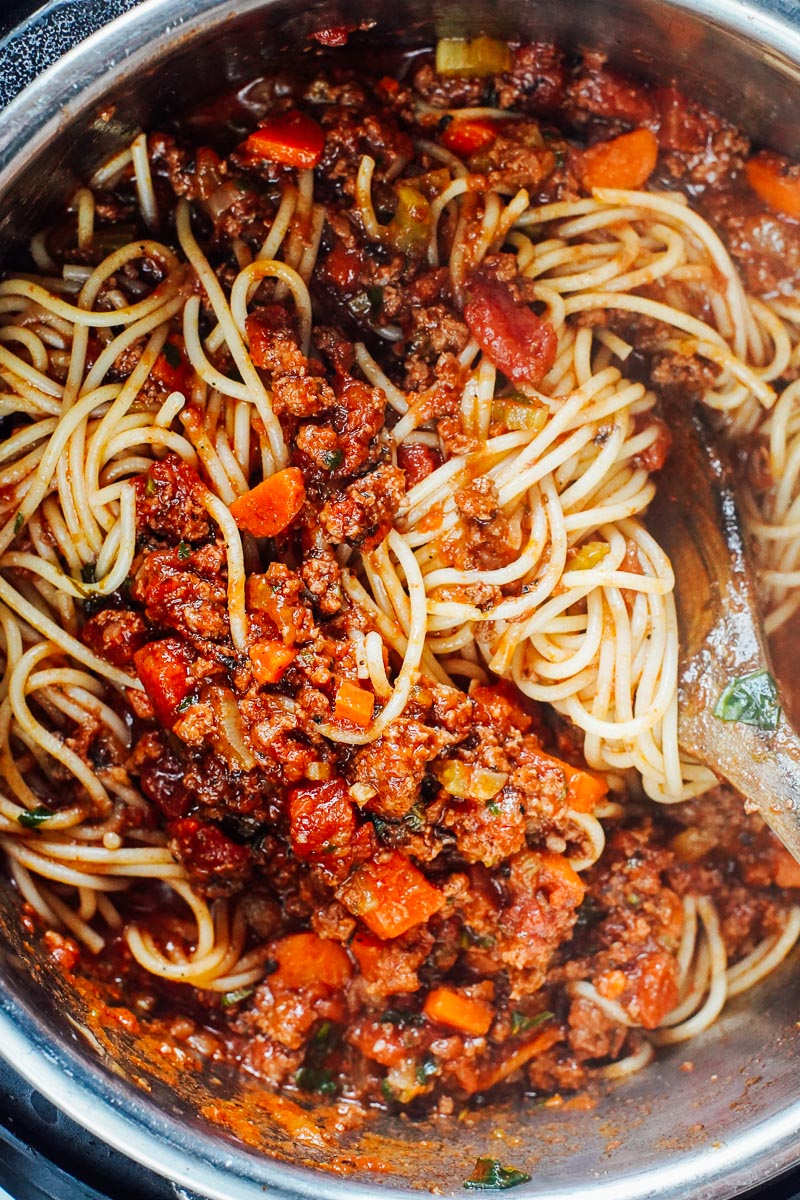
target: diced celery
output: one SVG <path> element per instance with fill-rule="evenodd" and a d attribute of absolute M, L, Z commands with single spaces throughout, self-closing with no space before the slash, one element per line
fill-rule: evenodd
<path fill-rule="evenodd" d="M 498 40 L 486 37 L 478 37 L 471 39 L 463 39 L 445 38 L 438 41 L 436 51 L 436 71 L 443 76 L 482 77 L 497 75 L 510 70 L 512 63 L 511 50 L 507 44 Z"/>

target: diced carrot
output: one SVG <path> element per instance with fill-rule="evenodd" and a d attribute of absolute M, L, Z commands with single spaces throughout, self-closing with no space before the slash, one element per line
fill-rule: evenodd
<path fill-rule="evenodd" d="M 608 786 L 604 780 L 588 772 L 563 761 L 542 751 L 536 750 L 536 757 L 545 765 L 558 768 L 563 773 L 567 790 L 566 801 L 569 806 L 579 812 L 590 812 L 607 795 Z"/>
<path fill-rule="evenodd" d="M 426 921 L 444 905 L 444 897 L 411 862 L 407 857 L 398 851 L 386 850 L 361 865 L 338 889 L 337 896 L 353 915 L 359 916 L 371 931 L 384 939 L 397 937 L 416 925 Z"/>
<path fill-rule="evenodd" d="M 364 728 L 369 725 L 372 719 L 375 698 L 373 693 L 357 686 L 346 680 L 341 680 L 337 690 L 334 707 L 334 719 L 346 721 Z"/>
<path fill-rule="evenodd" d="M 171 391 L 177 391 L 186 392 L 192 375 L 192 368 L 185 356 L 183 340 L 179 335 L 171 334 L 167 339 L 163 349 L 152 368 L 151 377 Z"/>
<path fill-rule="evenodd" d="M 320 161 L 325 143 L 325 133 L 315 120 L 295 110 L 286 113 L 266 118 L 261 124 L 246 140 L 243 146 L 244 153 L 252 159 L 273 161 L 285 165 L 306 169 L 315 167 Z"/>
<path fill-rule="evenodd" d="M 485 149 L 495 141 L 501 129 L 497 122 L 487 118 L 470 119 L 454 120 L 445 128 L 441 138 L 443 145 L 452 152 L 463 157 L 467 157 L 481 149 Z"/>
<path fill-rule="evenodd" d="M 176 638 L 166 638 L 156 642 L 147 643 L 134 653 L 134 660 L 139 677 L 151 702 L 157 719 L 166 726 L 171 726 L 177 718 L 179 705 L 187 698 L 192 686 L 188 671 L 188 660 L 185 644 Z"/>
<path fill-rule="evenodd" d="M 259 684 L 268 684 L 277 683 L 296 656 L 296 651 L 284 645 L 280 642 L 268 639 L 264 639 L 256 642 L 249 648 L 248 653 L 251 663 L 254 677 Z"/>
<path fill-rule="evenodd" d="M 550 902 L 553 907 L 576 907 L 581 903 L 586 889 L 584 883 L 564 855 L 541 851 L 536 853 L 539 861 L 539 875 L 543 888 L 548 891 Z"/>
<path fill-rule="evenodd" d="M 800 888 L 800 864 L 784 847 L 777 845 L 774 848 L 773 858 L 775 865 L 773 876 L 776 885 L 783 888 Z"/>
<path fill-rule="evenodd" d="M 746 176 L 751 187 L 765 204 L 773 210 L 800 220 L 800 165 L 784 157 L 772 152 L 764 151 L 749 160 L 745 167 Z"/>
<path fill-rule="evenodd" d="M 379 968 L 384 952 L 386 943 L 373 934 L 359 930 L 353 937 L 348 947 L 358 963 L 361 973 L 368 979 L 375 979 L 379 977 Z"/>
<path fill-rule="evenodd" d="M 489 1003 L 470 997 L 455 989 L 448 987 L 440 987 L 432 990 L 427 996 L 423 1011 L 434 1022 L 452 1027 L 472 1036 L 483 1036 L 488 1032 L 494 1018 L 494 1009 Z"/>
<path fill-rule="evenodd" d="M 658 155 L 658 141 L 650 129 L 642 128 L 590 147 L 583 153 L 581 179 L 585 189 L 606 188 L 636 189 L 642 187 L 654 170 Z"/>
<path fill-rule="evenodd" d="M 305 487 L 302 473 L 297 467 L 288 467 L 269 477 L 250 491 L 239 497 L 231 504 L 230 511 L 239 528 L 258 537 L 271 537 L 283 531 L 299 513 L 305 500 Z"/>
<path fill-rule="evenodd" d="M 297 989 L 322 985 L 332 990 L 342 989 L 352 973 L 350 961 L 346 952 L 339 943 L 323 938 L 312 932 L 302 932 L 288 935 L 273 944 L 270 955 L 278 964 L 277 969 L 269 979 L 287 989 Z"/>

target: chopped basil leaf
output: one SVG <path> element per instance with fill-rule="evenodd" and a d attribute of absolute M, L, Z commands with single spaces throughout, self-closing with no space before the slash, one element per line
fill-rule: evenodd
<path fill-rule="evenodd" d="M 197 692 L 191 692 L 181 700 L 177 707 L 177 712 L 182 713 L 188 710 L 190 707 L 198 702 L 198 696 Z"/>
<path fill-rule="evenodd" d="M 248 998 L 254 993 L 254 988 L 243 987 L 224 994 L 221 999 L 221 1004 L 223 1008 L 227 1008 Z"/>
<path fill-rule="evenodd" d="M 404 823 L 407 827 L 414 832 L 420 832 L 424 830 L 426 824 L 426 820 L 424 811 L 419 804 L 415 804 L 403 818 Z"/>
<path fill-rule="evenodd" d="M 378 1019 L 380 1023 L 398 1026 L 413 1026 L 418 1027 L 425 1024 L 425 1017 L 420 1013 L 398 1009 L 387 1009 Z"/>
<path fill-rule="evenodd" d="M 395 1092 L 387 1078 L 383 1078 L 381 1082 L 381 1090 L 385 1100 L 392 1103 L 396 1098 Z"/>
<path fill-rule="evenodd" d="M 24 520 L 23 514 L 20 510 L 17 514 L 15 519 L 13 528 L 13 532 L 15 536 L 19 533 L 22 528 Z"/>
<path fill-rule="evenodd" d="M 513 1010 L 511 1016 L 511 1035 L 514 1036 L 521 1033 L 526 1032 L 544 1023 L 553 1017 L 554 1013 L 547 1011 L 542 1012 L 534 1016 L 529 1016 L 519 1011 Z"/>
<path fill-rule="evenodd" d="M 337 450 L 324 451 L 321 455 L 321 461 L 324 468 L 329 471 L 337 469 L 342 463 L 344 459 L 343 453 Z"/>
<path fill-rule="evenodd" d="M 474 947 L 486 949 L 493 947 L 495 943 L 495 939 L 489 935 L 478 934 L 466 925 L 462 927 L 459 936 L 459 946 L 463 949 Z"/>
<path fill-rule="evenodd" d="M 177 548 L 177 556 L 180 561 L 185 561 L 192 554 L 192 549 L 189 543 L 181 540 Z"/>
<path fill-rule="evenodd" d="M 166 341 L 161 352 L 169 366 L 173 368 L 177 368 L 181 366 L 182 362 L 182 357 L 180 349 L 172 342 Z"/>
<path fill-rule="evenodd" d="M 505 1190 L 530 1181 L 532 1176 L 514 1167 L 504 1166 L 497 1159 L 487 1158 L 478 1158 L 472 1173 L 464 1182 L 463 1186 L 468 1189 L 475 1190 Z"/>
<path fill-rule="evenodd" d="M 370 303 L 371 314 L 374 319 L 379 315 L 383 304 L 383 288 L 378 285 L 368 285 L 366 289 L 366 293 Z"/>
<path fill-rule="evenodd" d="M 331 1021 L 323 1021 L 312 1037 L 313 1042 L 318 1046 L 322 1046 L 330 1040 L 333 1027 Z"/>
<path fill-rule="evenodd" d="M 39 806 L 34 809 L 21 814 L 17 818 L 19 824 L 26 828 L 33 829 L 37 829 L 50 818 L 55 815 L 54 811 L 45 806 Z"/>
<path fill-rule="evenodd" d="M 714 715 L 725 721 L 734 721 L 754 726 L 763 730 L 773 730 L 777 728 L 781 712 L 775 680 L 769 672 L 762 670 L 732 680 L 721 694 L 714 708 Z"/>
<path fill-rule="evenodd" d="M 338 1093 L 339 1087 L 328 1070 L 304 1066 L 298 1069 L 294 1078 L 296 1085 L 303 1090 L 324 1095 L 334 1095 Z"/>

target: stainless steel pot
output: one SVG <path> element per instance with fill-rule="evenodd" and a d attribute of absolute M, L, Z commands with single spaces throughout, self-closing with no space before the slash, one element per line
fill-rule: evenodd
<path fill-rule="evenodd" d="M 676 1199 L 721 1200 L 761 1183 L 800 1160 L 800 1079 L 796 1025 L 800 980 L 791 965 L 732 1007 L 704 1038 L 667 1053 L 643 1073 L 618 1085 L 592 1110 L 527 1106 L 479 1112 L 470 1123 L 423 1125 L 383 1118 L 360 1132 L 297 1135 L 280 1111 L 269 1110 L 255 1085 L 214 1070 L 181 1069 L 155 1045 L 132 1036 L 90 993 L 73 991 L 32 945 L 20 925 L 10 889 L 0 882 L 0 1054 L 54 1103 L 101 1138 L 180 1185 L 217 1200 L 255 1200 L 264 1197 L 411 1197 L 422 1187 L 453 1194 L 479 1154 L 524 1166 L 534 1179 L 516 1195 L 561 1200 L 591 1192 L 593 1200 Z M 617 63 L 664 82 L 676 76 L 684 89 L 730 116 L 763 141 L 800 157 L 800 5 L 794 0 L 771 0 L 756 7 L 738 0 L 544 0 L 404 0 L 174 0 L 145 0 L 66 54 L 6 107 L 0 122 L 0 240 L 7 246 L 37 227 L 49 205 L 141 125 L 150 126 L 188 102 L 267 69 L 287 54 L 302 54 L 314 29 L 369 17 L 375 27 L 356 36 L 366 58 L 381 41 L 410 46 L 477 31 L 524 39 L 553 37 L 565 44 L 602 46 Z M 15 43 L 21 55 L 42 56 L 41 36 L 62 37 L 46 26 Z M 82 1 L 83 16 L 102 21 L 104 4 Z M 352 1166 L 344 1176 L 319 1168 Z M 136 0 L 113 0 L 116 11 Z"/>

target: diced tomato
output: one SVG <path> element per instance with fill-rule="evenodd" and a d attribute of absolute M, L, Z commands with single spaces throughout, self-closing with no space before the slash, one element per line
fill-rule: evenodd
<path fill-rule="evenodd" d="M 400 84 L 396 79 L 390 76 L 384 76 L 378 81 L 377 88 L 382 91 L 392 99 L 399 92 Z"/>
<path fill-rule="evenodd" d="M 503 725 L 507 724 L 523 733 L 528 731 L 534 721 L 523 706 L 524 698 L 513 686 L 502 679 L 490 685 L 476 684 L 470 688 L 470 697 L 487 710 L 493 720 Z"/>
<path fill-rule="evenodd" d="M 183 339 L 179 335 L 170 334 L 151 371 L 151 377 L 161 384 L 170 391 L 179 391 L 184 393 L 188 391 L 193 372 L 191 365 L 185 355 Z"/>
<path fill-rule="evenodd" d="M 455 154 L 465 158 L 482 149 L 486 148 L 495 141 L 501 129 L 499 122 L 486 118 L 476 118 L 474 119 L 455 119 L 445 129 L 441 139 L 444 146 Z"/>
<path fill-rule="evenodd" d="M 300 932 L 283 937 L 271 946 L 271 957 L 278 963 L 278 969 L 270 978 L 271 987 L 276 984 L 287 989 L 316 988 L 322 985 L 325 989 L 339 990 L 346 984 L 352 972 L 351 964 L 346 952 L 339 943 L 323 938 L 312 932 Z"/>
<path fill-rule="evenodd" d="M 296 110 L 292 110 L 286 113 L 266 118 L 246 140 L 242 148 L 245 155 L 254 160 L 266 160 L 294 167 L 307 169 L 315 167 L 320 161 L 325 143 L 325 133 L 315 120 Z"/>
<path fill-rule="evenodd" d="M 321 264 L 320 269 L 325 278 L 330 280 L 341 293 L 346 296 L 352 295 L 358 287 L 361 274 L 364 268 L 364 260 L 360 250 L 353 248 L 347 248 L 342 242 L 337 242 Z"/>
<path fill-rule="evenodd" d="M 422 443 L 412 443 L 399 446 L 397 453 L 398 466 L 405 472 L 406 488 L 409 490 L 428 476 L 442 464 L 442 456 L 440 452 Z"/>
<path fill-rule="evenodd" d="M 354 32 L 358 27 L 352 24 L 328 27 L 312 32 L 308 36 L 315 40 L 320 44 L 327 47 L 340 47 L 346 45 L 350 33 Z"/>
<path fill-rule="evenodd" d="M 296 856 L 303 860 L 317 860 L 322 862 L 341 857 L 349 851 L 356 827 L 354 807 L 346 785 L 342 779 L 336 778 L 329 781 L 294 788 L 289 794 L 289 813 L 292 848 Z"/>
<path fill-rule="evenodd" d="M 358 868 L 337 891 L 338 898 L 351 912 L 362 920 L 372 932 L 385 939 L 397 937 L 416 925 L 427 920 L 444 905 L 444 896 L 405 855 L 397 851 L 387 849 Z"/>
<path fill-rule="evenodd" d="M 166 638 L 156 642 L 147 643 L 134 653 L 134 660 L 139 677 L 151 702 L 157 718 L 164 726 L 171 726 L 177 718 L 179 705 L 188 697 L 192 684 L 188 671 L 189 659 L 186 644 L 176 638 Z"/>
<path fill-rule="evenodd" d="M 169 832 L 176 842 L 181 859 L 190 870 L 219 881 L 227 877 L 243 875 L 250 867 L 250 853 L 247 847 L 234 842 L 215 825 L 192 817 L 186 817 L 173 822 L 168 827 Z"/>
<path fill-rule="evenodd" d="M 502 283 L 487 276 L 475 273 L 468 287 L 469 300 L 464 309 L 464 318 L 471 332 L 481 347 L 497 368 L 514 381 L 526 381 L 537 386 L 553 365 L 557 351 L 557 337 L 552 325 L 538 317 L 528 306 L 515 303 L 509 291 Z"/>
<path fill-rule="evenodd" d="M 637 973 L 638 977 L 634 999 L 629 1006 L 631 1011 L 646 1029 L 655 1029 L 678 1002 L 679 994 L 676 973 L 676 964 L 672 956 L 662 952 L 652 952 L 641 957 L 637 963 Z"/>

